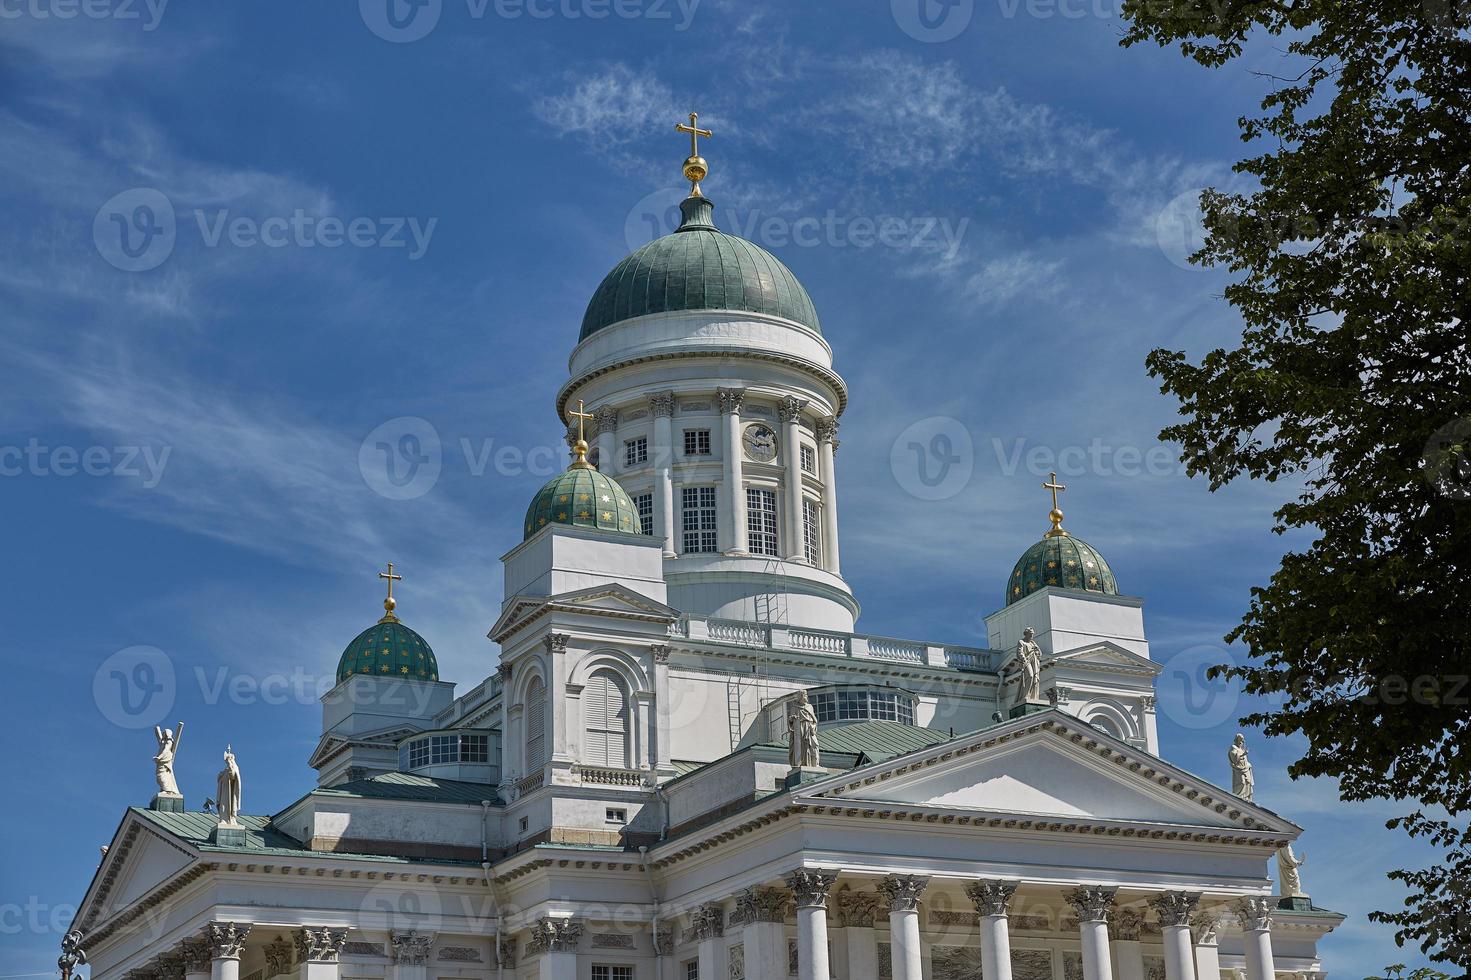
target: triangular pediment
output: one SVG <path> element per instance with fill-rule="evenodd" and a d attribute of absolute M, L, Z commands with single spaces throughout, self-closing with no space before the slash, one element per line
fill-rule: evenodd
<path fill-rule="evenodd" d="M 197 861 L 197 853 L 167 833 L 149 825 L 150 821 L 131 810 L 104 855 L 76 920 L 82 928 L 89 929 L 125 910 L 180 874 Z"/>
<path fill-rule="evenodd" d="M 680 616 L 679 611 L 664 603 L 650 598 L 620 584 L 613 583 L 546 597 L 525 597 L 514 600 L 506 607 L 488 635 L 498 642 L 511 628 L 520 626 L 541 613 L 551 611 L 570 612 L 672 622 Z"/>
<path fill-rule="evenodd" d="M 815 785 L 812 790 L 823 797 L 947 811 L 1108 822 L 1295 832 L 1294 825 L 1137 749 L 1055 711 L 1030 716 Z"/>
<path fill-rule="evenodd" d="M 1160 664 L 1110 641 L 1103 641 L 1052 655 L 1043 661 L 1043 667 L 1069 667 L 1155 676 L 1163 670 Z"/>

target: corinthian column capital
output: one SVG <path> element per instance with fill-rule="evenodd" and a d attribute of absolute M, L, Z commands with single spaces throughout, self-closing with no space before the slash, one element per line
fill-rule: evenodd
<path fill-rule="evenodd" d="M 1010 902 L 1017 888 L 1017 883 L 1001 880 L 983 880 L 968 883 L 965 889 L 980 916 L 1007 915 Z"/>

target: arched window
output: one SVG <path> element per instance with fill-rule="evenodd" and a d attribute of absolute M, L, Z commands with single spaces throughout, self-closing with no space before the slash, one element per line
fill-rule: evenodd
<path fill-rule="evenodd" d="M 586 732 L 583 750 L 584 762 L 589 765 L 625 768 L 629 767 L 628 732 L 628 701 L 623 685 L 615 674 L 608 670 L 598 670 L 591 675 L 584 689 L 582 699 Z"/>
<path fill-rule="evenodd" d="M 532 680 L 527 690 L 525 708 L 526 754 L 526 767 L 528 775 L 546 764 L 546 707 L 545 688 L 540 678 Z"/>

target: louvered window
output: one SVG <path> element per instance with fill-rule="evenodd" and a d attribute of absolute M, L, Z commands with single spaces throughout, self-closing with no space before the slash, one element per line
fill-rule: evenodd
<path fill-rule="evenodd" d="M 593 673 L 584 689 L 582 697 L 586 731 L 583 750 L 584 762 L 589 765 L 624 768 L 628 767 L 628 707 L 625 692 L 617 677 L 610 671 L 603 670 Z"/>
<path fill-rule="evenodd" d="M 529 774 L 545 765 L 546 702 L 544 686 L 540 680 L 533 680 L 528 690 L 525 711 L 526 739 L 526 767 Z"/>

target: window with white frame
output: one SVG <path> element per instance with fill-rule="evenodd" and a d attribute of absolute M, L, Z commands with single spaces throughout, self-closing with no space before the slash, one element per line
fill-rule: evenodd
<path fill-rule="evenodd" d="M 683 965 L 683 972 L 684 980 L 699 980 L 699 965 L 698 960 L 688 960 Z"/>
<path fill-rule="evenodd" d="M 807 562 L 814 566 L 821 566 L 822 562 L 820 507 L 816 501 L 809 499 L 803 499 L 803 540 L 804 556 Z"/>
<path fill-rule="evenodd" d="M 634 974 L 633 967 L 629 965 L 594 964 L 592 967 L 591 980 L 633 980 Z"/>
<path fill-rule="evenodd" d="M 800 446 L 800 466 L 802 471 L 816 476 L 817 472 L 816 453 L 814 448 L 805 444 Z"/>
<path fill-rule="evenodd" d="M 625 466 L 630 467 L 638 466 L 647 462 L 648 454 L 648 441 L 646 437 L 639 437 L 625 441 Z"/>
<path fill-rule="evenodd" d="M 748 549 L 753 554 L 774 557 L 779 556 L 777 530 L 776 491 L 759 488 L 747 488 Z"/>
<path fill-rule="evenodd" d="M 629 767 L 628 750 L 628 700 L 621 681 L 612 671 L 604 669 L 593 673 L 583 691 L 582 702 L 586 733 L 583 748 L 583 762 L 588 765 L 623 768 Z"/>
<path fill-rule="evenodd" d="M 533 679 L 527 691 L 525 707 L 526 753 L 526 769 L 528 774 L 544 766 L 547 760 L 546 753 L 546 705 L 545 688 L 541 679 Z"/>
<path fill-rule="evenodd" d="M 706 456 L 711 455 L 711 429 L 687 429 L 683 431 L 684 443 L 684 456 Z"/>
<path fill-rule="evenodd" d="M 487 763 L 489 756 L 489 740 L 486 734 L 460 733 L 450 733 L 421 736 L 406 743 L 405 764 L 409 770 L 431 765 L 465 763 Z"/>
<path fill-rule="evenodd" d="M 681 487 L 682 515 L 682 553 L 713 553 L 717 551 L 716 491 L 714 487 Z"/>
<path fill-rule="evenodd" d="M 651 492 L 634 495 L 633 500 L 639 520 L 640 533 L 646 535 L 653 535 L 653 496 Z"/>

